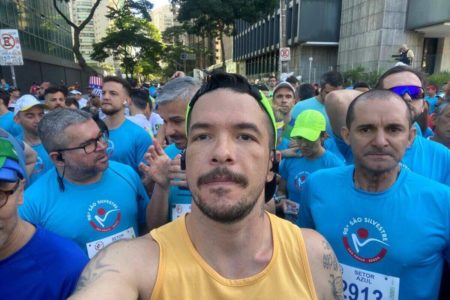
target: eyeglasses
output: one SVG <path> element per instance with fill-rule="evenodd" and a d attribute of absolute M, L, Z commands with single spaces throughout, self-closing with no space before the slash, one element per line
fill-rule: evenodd
<path fill-rule="evenodd" d="M 4 207 L 7 203 L 9 196 L 10 196 L 16 192 L 19 186 L 20 182 L 21 181 L 17 181 L 13 189 L 9 190 L 0 190 L 0 208 Z"/>
<path fill-rule="evenodd" d="M 82 145 L 77 147 L 54 150 L 56 152 L 70 151 L 79 149 L 83 149 L 87 155 L 88 154 L 95 152 L 97 150 L 99 141 L 100 142 L 106 144 L 108 143 L 109 137 L 107 133 L 103 131 L 101 131 L 99 135 L 96 139 L 90 140 L 86 142 Z"/>
<path fill-rule="evenodd" d="M 424 91 L 422 87 L 414 86 L 410 85 L 407 85 L 403 86 L 398 86 L 390 88 L 389 90 L 393 92 L 402 97 L 406 94 L 410 96 L 412 100 L 418 100 L 423 99 L 424 93 Z"/>

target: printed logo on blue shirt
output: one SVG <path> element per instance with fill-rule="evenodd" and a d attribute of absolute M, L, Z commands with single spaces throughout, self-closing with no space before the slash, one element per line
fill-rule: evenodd
<path fill-rule="evenodd" d="M 112 156 L 114 152 L 114 142 L 110 139 L 108 139 L 108 146 L 106 150 L 106 153 L 109 158 L 112 157 Z"/>
<path fill-rule="evenodd" d="M 37 156 L 36 161 L 32 174 L 37 174 L 41 173 L 44 169 L 44 163 L 41 157 L 39 156 Z"/>
<path fill-rule="evenodd" d="M 294 179 L 294 185 L 297 191 L 302 191 L 303 187 L 304 183 L 305 185 L 306 180 L 310 174 L 309 172 L 303 171 L 297 174 Z"/>
<path fill-rule="evenodd" d="M 353 217 L 343 229 L 343 244 L 348 253 L 356 260 L 363 263 L 374 263 L 383 259 L 387 253 L 389 245 L 388 242 L 388 236 L 383 226 L 377 221 L 371 218 L 365 217 Z"/>
<path fill-rule="evenodd" d="M 117 205 L 113 202 L 109 200 L 97 200 L 91 204 L 88 208 L 87 217 L 88 221 L 93 228 L 97 231 L 103 232 L 107 232 L 111 231 L 116 228 L 119 224 L 121 219 L 121 214 L 120 210 Z"/>

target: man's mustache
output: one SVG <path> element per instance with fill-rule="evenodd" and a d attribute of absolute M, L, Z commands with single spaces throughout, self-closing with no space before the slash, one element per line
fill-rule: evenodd
<path fill-rule="evenodd" d="M 208 184 L 213 182 L 222 181 L 230 181 L 238 184 L 245 188 L 246 187 L 248 186 L 248 181 L 246 177 L 240 174 L 231 171 L 225 167 L 217 167 L 211 171 L 206 174 L 199 177 L 197 181 L 197 185 L 200 186 L 204 184 Z"/>

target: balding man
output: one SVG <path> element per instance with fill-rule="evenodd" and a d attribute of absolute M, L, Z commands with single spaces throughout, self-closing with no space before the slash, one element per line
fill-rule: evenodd
<path fill-rule="evenodd" d="M 329 240 L 342 266 L 344 283 L 344 293 L 347 298 L 368 295 L 370 299 L 437 299 L 444 261 L 450 262 L 450 235 L 448 229 L 448 223 L 450 219 L 450 189 L 446 186 L 412 172 L 400 162 L 407 148 L 414 142 L 415 132 L 409 107 L 401 97 L 392 92 L 383 90 L 373 90 L 359 96 L 350 104 L 346 118 L 346 125 L 341 132 L 342 136 L 351 147 L 354 154 L 354 164 L 346 167 L 318 171 L 311 175 L 305 185 L 300 208 L 300 225 L 318 230 Z"/>

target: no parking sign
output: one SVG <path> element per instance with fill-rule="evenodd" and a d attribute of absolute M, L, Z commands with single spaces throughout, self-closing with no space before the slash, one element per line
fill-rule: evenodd
<path fill-rule="evenodd" d="M 283 47 L 285 48 L 280 48 L 279 52 L 280 60 L 281 61 L 290 61 L 291 57 L 290 52 L 290 48 L 288 47 Z"/>
<path fill-rule="evenodd" d="M 23 60 L 21 48 L 18 31 L 15 29 L 0 29 L 0 65 L 8 65 L 12 66 L 17 65 L 24 65 Z"/>

